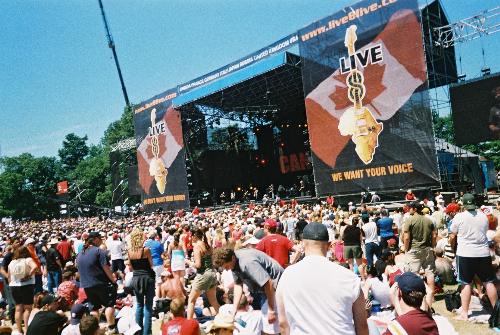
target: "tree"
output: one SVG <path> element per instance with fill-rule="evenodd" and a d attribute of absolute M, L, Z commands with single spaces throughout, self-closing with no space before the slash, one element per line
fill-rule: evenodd
<path fill-rule="evenodd" d="M 86 204 L 95 204 L 97 196 L 101 193 L 105 191 L 107 183 L 110 183 L 109 172 L 109 151 L 101 145 L 97 146 L 92 146 L 90 150 L 90 154 L 76 166 L 74 170 L 69 175 L 69 180 L 71 181 L 70 190 L 73 201 L 77 201 Z"/>
<path fill-rule="evenodd" d="M 211 134 L 210 148 L 213 150 L 236 151 L 237 153 L 241 151 L 247 151 L 253 149 L 249 142 L 247 133 L 242 129 L 239 128 L 238 125 L 231 125 L 226 127 L 214 129 Z"/>
<path fill-rule="evenodd" d="M 122 140 L 129 138 L 134 137 L 133 110 L 132 106 L 126 106 L 120 120 L 113 122 L 109 125 L 105 132 L 102 140 L 102 144 L 106 146 L 110 146 L 115 144 Z"/>
<path fill-rule="evenodd" d="M 0 216 L 12 216 L 16 218 L 28 217 L 38 219 L 56 214 L 58 206 L 55 200 L 56 184 L 61 178 L 61 168 L 59 162 L 53 157 L 42 157 L 36 158 L 29 154 L 25 153 L 15 157 L 5 157 L 0 160 L 3 171 L 0 175 Z"/>
<path fill-rule="evenodd" d="M 454 131 L 452 118 L 450 114 L 444 117 L 439 116 L 439 112 L 432 110 L 432 117 L 434 129 L 435 137 L 442 139 L 450 143 L 454 144 Z"/>
<path fill-rule="evenodd" d="M 79 163 L 87 156 L 89 152 L 89 148 L 86 143 L 88 136 L 80 137 L 73 133 L 69 133 L 65 138 L 63 142 L 62 147 L 58 152 L 60 158 L 63 166 L 67 172 L 74 170 Z"/>

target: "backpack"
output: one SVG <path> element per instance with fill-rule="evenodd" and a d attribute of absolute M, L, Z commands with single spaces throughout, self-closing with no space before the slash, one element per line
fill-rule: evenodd
<path fill-rule="evenodd" d="M 457 291 L 447 291 L 445 294 L 445 301 L 446 309 L 451 312 L 460 308 L 461 306 L 461 302 L 460 293 Z"/>
<path fill-rule="evenodd" d="M 11 275 L 15 280 L 16 281 L 20 281 L 31 273 L 31 268 L 28 262 L 29 258 L 20 258 L 22 259 L 17 259 L 12 261 L 9 265 L 9 270 Z"/>

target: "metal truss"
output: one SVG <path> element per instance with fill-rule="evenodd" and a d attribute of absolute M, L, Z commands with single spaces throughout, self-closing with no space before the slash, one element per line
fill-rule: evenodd
<path fill-rule="evenodd" d="M 111 147 L 111 151 L 113 152 L 118 151 L 122 152 L 125 151 L 135 148 L 136 144 L 135 138 L 131 137 L 133 138 L 127 138 L 118 142 Z"/>
<path fill-rule="evenodd" d="M 436 28 L 434 28 L 437 38 L 435 41 L 436 46 L 447 48 L 452 46 L 457 43 L 467 42 L 478 38 L 484 36 L 490 35 L 500 31 L 500 6 L 487 10 L 486 10 L 481 13 L 448 25 Z"/>

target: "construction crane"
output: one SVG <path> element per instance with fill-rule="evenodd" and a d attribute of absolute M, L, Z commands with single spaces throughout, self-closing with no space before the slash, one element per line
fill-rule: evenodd
<path fill-rule="evenodd" d="M 434 28 L 437 38 L 435 41 L 436 46 L 447 48 L 454 45 L 454 44 L 473 40 L 482 36 L 490 35 L 500 31 L 500 6 L 482 12 L 481 13 L 445 26 Z"/>
<path fill-rule="evenodd" d="M 108 46 L 112 51 L 115 63 L 118 73 L 121 85 L 122 90 L 125 100 L 127 106 L 130 106 L 129 100 L 128 96 L 119 64 L 114 42 L 110 32 L 104 10 L 102 2 L 102 0 L 98 0 L 106 32 L 108 42 Z"/>

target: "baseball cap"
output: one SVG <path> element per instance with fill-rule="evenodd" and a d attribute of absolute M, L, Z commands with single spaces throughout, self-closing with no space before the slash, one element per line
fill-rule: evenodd
<path fill-rule="evenodd" d="M 467 193 L 463 196 L 462 200 L 464 207 L 467 210 L 474 210 L 476 209 L 475 200 L 474 196 L 472 194 L 468 193 Z"/>
<path fill-rule="evenodd" d="M 24 242 L 24 246 L 28 246 L 27 245 L 37 242 L 31 237 L 30 237 Z"/>
<path fill-rule="evenodd" d="M 81 319 L 84 315 L 89 314 L 89 310 L 85 305 L 81 304 L 75 304 L 71 309 L 71 317 L 70 322 L 73 326 L 79 324 Z"/>
<path fill-rule="evenodd" d="M 88 237 L 86 238 L 90 239 L 95 238 L 99 238 L 101 237 L 100 233 L 95 231 L 92 231 L 88 233 Z"/>
<path fill-rule="evenodd" d="M 264 230 L 263 229 L 259 229 L 254 233 L 254 237 L 260 240 L 265 237 L 266 234 Z"/>
<path fill-rule="evenodd" d="M 321 223 L 316 222 L 312 222 L 308 224 L 307 224 L 303 231 L 302 239 L 307 240 L 312 240 L 319 241 L 328 242 L 329 240 L 328 230 L 327 230 L 326 226 Z"/>
<path fill-rule="evenodd" d="M 243 246 L 246 246 L 250 244 L 252 245 L 256 245 L 262 240 L 260 239 L 259 239 L 254 236 L 253 236 L 247 240 L 243 243 Z"/>
<path fill-rule="evenodd" d="M 276 228 L 277 226 L 277 222 L 275 220 L 271 219 L 267 219 L 265 222 L 265 226 L 271 228 Z"/>
<path fill-rule="evenodd" d="M 458 204 L 454 203 L 449 203 L 451 204 L 448 204 L 445 210 L 445 212 L 446 214 L 455 213 L 459 211 L 460 210 L 460 206 Z"/>
<path fill-rule="evenodd" d="M 415 291 L 425 293 L 426 291 L 425 285 L 423 279 L 414 273 L 410 272 L 406 272 L 402 274 L 397 276 L 396 276 L 395 280 L 398 284 L 399 288 L 404 292 L 407 293 Z"/>

